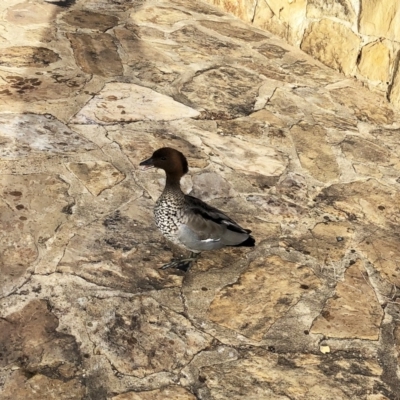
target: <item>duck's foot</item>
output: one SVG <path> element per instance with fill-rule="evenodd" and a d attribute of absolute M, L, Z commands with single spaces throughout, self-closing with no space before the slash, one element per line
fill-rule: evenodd
<path fill-rule="evenodd" d="M 192 252 L 189 258 L 183 259 L 174 259 L 170 262 L 166 264 L 159 268 L 164 270 L 170 268 L 175 268 L 181 270 L 185 272 L 189 270 L 189 269 L 197 259 L 200 253 L 194 253 Z"/>

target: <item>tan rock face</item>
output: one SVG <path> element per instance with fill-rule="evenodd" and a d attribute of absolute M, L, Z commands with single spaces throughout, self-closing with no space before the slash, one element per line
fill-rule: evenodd
<path fill-rule="evenodd" d="M 230 0 L 212 0 L 211 3 L 217 6 L 221 7 L 226 11 L 234 15 L 247 22 L 251 21 L 252 17 L 254 14 L 254 9 L 256 5 L 255 1 L 238 0 L 234 1 Z"/>
<path fill-rule="evenodd" d="M 49 393 L 57 392 L 60 398 L 72 399 L 83 394 L 84 390 L 79 380 L 74 378 L 80 367 L 80 357 L 77 344 L 73 337 L 56 331 L 58 324 L 57 318 L 48 310 L 48 302 L 36 300 L 29 303 L 20 311 L 9 315 L 7 319 L 0 322 L 1 351 L 2 355 L 0 362 L 2 366 L 21 366 L 21 370 L 17 368 L 6 382 L 2 395 L 6 399 L 19 398 L 23 398 L 24 394 L 28 398 L 41 399 Z M 52 379 L 40 374 L 48 372 L 59 378 Z M 33 381 L 27 379 L 30 373 L 33 377 Z M 42 290 L 37 286 L 37 291 Z M 63 384 L 63 379 L 68 381 Z"/>
<path fill-rule="evenodd" d="M 360 38 L 348 28 L 341 24 L 324 18 L 323 20 L 313 23 L 307 28 L 301 44 L 301 49 L 312 55 L 325 64 L 330 66 L 346 74 L 351 74 L 354 68 L 358 54 L 358 50 L 361 42 Z"/>
<path fill-rule="evenodd" d="M 399 108 L 400 104 L 400 74 L 398 69 L 394 74 L 392 86 L 389 94 L 389 98 L 391 102 L 392 103 Z"/>
<path fill-rule="evenodd" d="M 50 3 L 33 4 L 29 2 L 20 2 L 8 8 L 6 14 L 6 18 L 10 23 L 18 25 L 26 25 L 43 24 L 47 23 L 51 20 L 56 18 L 57 14 L 63 9 L 57 6 Z"/>
<path fill-rule="evenodd" d="M 321 181 L 326 182 L 337 179 L 339 176 L 339 170 L 336 164 L 334 155 L 330 146 L 326 142 L 326 133 L 323 128 L 318 126 L 312 127 L 308 125 L 296 125 L 291 130 L 291 134 L 297 150 L 301 164 L 312 176 Z"/>
<path fill-rule="evenodd" d="M 157 93 L 149 89 L 137 85 L 118 83 L 111 83 L 106 85 L 99 95 L 92 99 L 72 121 L 78 123 L 96 122 L 102 124 L 111 124 L 119 121 L 124 122 L 141 121 L 146 114 L 146 119 L 157 120 L 173 120 L 184 116 L 191 117 L 199 115 L 197 111 L 179 103 L 166 96 Z M 151 108 L 153 111 L 151 116 L 147 113 Z"/>
<path fill-rule="evenodd" d="M 259 259 L 244 272 L 237 283 L 222 290 L 215 298 L 210 307 L 208 314 L 211 320 L 228 328 L 233 329 L 248 337 L 259 340 L 267 333 L 268 329 L 294 305 L 306 291 L 319 289 L 319 280 L 309 268 L 295 265 L 276 256 L 272 256 L 265 259 Z"/>
<path fill-rule="evenodd" d="M 96 345 L 100 354 L 106 354 L 118 370 L 125 374 L 129 374 L 143 378 L 145 376 L 167 370 L 171 371 L 182 368 L 193 356 L 211 343 L 211 338 L 200 333 L 182 316 L 162 306 L 149 296 L 140 296 L 130 301 L 103 300 L 91 302 L 87 308 L 88 314 L 95 318 L 97 322 L 88 324 L 88 333 Z"/>
<path fill-rule="evenodd" d="M 352 136 L 348 135 L 341 144 L 341 148 L 345 155 L 347 157 L 352 160 L 364 163 L 370 163 L 375 165 L 389 165 L 398 162 L 394 156 L 392 155 L 390 151 L 371 142 L 356 136 Z"/>
<path fill-rule="evenodd" d="M 398 7 L 398 2 L 395 0 L 387 0 L 379 2 L 368 0 L 362 0 L 361 3 L 360 28 L 360 32 L 364 34 L 396 40 L 398 41 L 400 37 L 399 25 L 400 21 L 400 11 Z"/>
<path fill-rule="evenodd" d="M 132 13 L 131 17 L 134 22 L 139 23 L 147 22 L 155 24 L 168 25 L 172 25 L 182 20 L 190 18 L 191 14 L 187 12 L 182 11 L 172 8 L 162 7 L 158 8 L 148 7 Z"/>
<path fill-rule="evenodd" d="M 333 0 L 309 0 L 307 3 L 307 17 L 316 19 L 317 18 L 324 18 L 330 16 L 352 23 L 356 23 L 356 13 L 352 1 L 348 0 L 343 0 L 339 1 Z"/>
<path fill-rule="evenodd" d="M 181 89 L 185 96 L 198 107 L 206 108 L 206 115 L 215 117 L 213 119 L 229 119 L 250 114 L 254 108 L 255 99 L 257 92 L 257 85 L 262 82 L 256 75 L 243 70 L 223 67 L 213 69 L 200 73 L 196 76 Z M 240 93 L 244 101 L 240 107 L 236 107 L 235 100 Z M 209 108 L 209 98 L 213 99 L 212 108 Z"/>
<path fill-rule="evenodd" d="M 52 379 L 44 375 L 38 374 L 29 379 L 21 371 L 17 371 L 11 374 L 12 381 L 6 383 L 2 395 L 5 400 L 11 400 L 17 398 L 28 398 L 34 400 L 38 400 L 55 396 L 61 400 L 72 400 L 83 397 L 85 393 L 85 389 L 77 379 L 72 379 L 64 382 L 64 381 L 56 379 Z"/>
<path fill-rule="evenodd" d="M 168 36 L 176 42 L 178 46 L 176 50 L 184 63 L 207 61 L 209 55 L 232 56 L 238 47 L 237 45 L 227 40 L 223 40 L 213 36 L 211 38 L 201 30 L 196 27 L 188 25 L 169 34 Z M 207 47 L 203 46 L 206 41 L 207 43 Z"/>
<path fill-rule="evenodd" d="M 389 71 L 391 66 L 392 60 L 393 55 L 391 50 L 385 42 L 374 42 L 363 47 L 361 53 L 361 58 L 358 66 L 360 73 L 369 79 L 373 81 L 377 81 L 388 82 L 389 78 Z"/>
<path fill-rule="evenodd" d="M 318 198 L 326 204 L 333 205 L 347 214 L 350 219 L 362 221 L 364 223 L 371 223 L 390 230 L 396 227 L 399 217 L 397 211 L 397 202 L 400 201 L 400 193 L 397 191 L 383 185 L 372 179 L 365 182 L 361 181 L 353 182 L 346 184 L 339 184 L 333 185 L 322 191 Z"/>
<path fill-rule="evenodd" d="M 295 42 L 305 29 L 311 48 L 344 69 L 344 50 L 353 58 L 352 34 L 359 9 L 356 1 L 220 1 L 255 22 L 251 26 L 208 4 L 186 0 L 140 1 L 121 0 L 41 1 L 0 0 L 0 191 L 0 398 L 10 400 L 83 399 L 87 400 L 174 399 L 380 400 L 397 398 L 399 384 L 399 294 L 400 114 L 375 93 L 369 92 L 354 79 L 347 79 L 270 34 L 254 28 L 254 24 L 264 25 Z M 164 145 L 183 151 L 189 162 L 189 172 L 181 179 L 182 191 L 206 201 L 252 231 L 257 245 L 204 252 L 188 272 L 159 268 L 172 259 L 189 255 L 163 237 L 154 224 L 154 205 L 166 182 L 163 170 L 141 170 L 138 164 Z M 364 49 L 353 72 L 381 78 L 386 59 L 394 60 L 398 46 L 386 39 L 363 37 Z M 399 86 L 396 78 L 390 85 L 394 101 Z M 329 22 L 317 22 L 325 7 Z M 314 30 L 306 23 L 315 18 Z"/>
<path fill-rule="evenodd" d="M 359 95 L 356 90 L 352 89 L 347 90 L 342 88 L 331 90 L 330 94 L 335 101 L 342 105 L 349 107 L 353 111 L 355 116 L 361 121 L 370 122 L 374 124 L 393 124 L 393 109 L 387 104 L 381 101 L 375 96 L 373 96 L 371 92 L 367 92 L 362 96 Z"/>
<path fill-rule="evenodd" d="M 371 262 L 387 281 L 399 287 L 400 281 L 400 266 L 399 262 L 400 258 L 400 250 L 398 245 L 399 239 L 398 233 L 392 233 L 380 231 L 369 235 L 359 244 L 360 248 Z"/>
<path fill-rule="evenodd" d="M 83 183 L 92 194 L 96 196 L 100 194 L 102 191 L 115 185 L 124 179 L 124 175 L 119 172 L 112 164 L 105 162 L 97 161 L 99 162 L 90 162 L 70 163 L 68 167 Z"/>
<path fill-rule="evenodd" d="M 357 262 L 348 268 L 345 274 L 343 282 L 339 282 L 336 289 L 334 298 L 329 299 L 320 316 L 314 322 L 310 332 L 316 333 L 320 333 L 326 336 L 340 338 L 351 338 L 355 337 L 365 339 L 374 340 L 378 340 L 379 336 L 379 327 L 383 317 L 383 311 L 370 284 L 368 277 L 362 265 L 362 261 L 358 260 Z"/>
<path fill-rule="evenodd" d="M 25 112 L 28 114 L 33 112 L 46 114 L 46 102 L 53 100 L 58 100 L 63 99 L 62 104 L 57 111 L 57 117 L 65 121 L 75 114 L 74 109 L 79 108 L 79 103 L 83 104 L 91 97 L 87 94 L 83 94 L 80 99 L 76 98 L 74 102 L 67 100 L 72 96 L 76 96 L 76 93 L 82 90 L 90 79 L 86 77 L 79 71 L 60 71 L 56 70 L 42 73 L 15 73 L 11 74 L 8 72 L 0 71 L 0 92 L 2 96 L 0 98 L 0 109 L 2 113 L 17 112 Z"/>
<path fill-rule="evenodd" d="M 66 221 L 70 206 L 73 204 L 73 200 L 68 194 L 68 185 L 60 179 L 47 174 L 29 174 L 31 175 L 10 176 L 4 175 L 0 177 L 0 191 L 2 198 L 0 220 L 0 235 L 1 241 L 0 266 L 2 271 L 1 292 L 4 295 L 11 292 L 25 280 L 32 272 L 32 266 L 37 261 L 40 249 L 46 246 L 46 242 L 52 237 L 56 228 Z"/>
<path fill-rule="evenodd" d="M 284 170 L 287 162 L 281 153 L 276 151 L 273 147 L 265 146 L 260 146 L 255 150 L 251 149 L 244 143 L 238 139 L 230 137 L 226 138 L 216 134 L 210 133 L 205 133 L 203 136 L 204 143 L 212 149 L 220 160 L 222 160 L 226 165 L 234 170 L 249 173 L 253 172 L 265 176 L 280 176 Z M 229 142 L 236 150 L 235 152 L 225 151 L 224 150 L 223 144 Z"/>
<path fill-rule="evenodd" d="M 354 234 L 354 230 L 349 222 L 326 222 L 317 224 L 311 231 L 310 234 L 300 239 L 296 238 L 289 241 L 292 247 L 306 255 L 311 255 L 326 265 L 332 265 L 332 263 L 342 260 L 347 252 L 352 248 L 352 241 Z"/>
<path fill-rule="evenodd" d="M 348 76 L 355 77 L 382 92 L 382 99 L 386 96 L 397 108 L 399 104 L 397 89 L 393 90 L 392 83 L 397 73 L 397 61 L 394 55 L 396 51 L 400 33 L 398 28 L 400 17 L 400 9 L 397 0 L 390 0 L 379 2 L 371 0 L 300 0 L 292 1 L 270 0 L 262 0 L 255 2 L 251 0 L 236 1 L 226 0 L 207 0 L 210 4 L 214 4 L 227 12 L 233 14 L 256 27 L 266 30 L 283 38 L 290 43 L 298 46 L 324 63 Z M 377 38 L 386 39 L 382 40 L 376 43 Z M 362 48 L 360 47 L 364 43 L 368 43 Z"/>
<path fill-rule="evenodd" d="M 282 2 L 279 0 L 266 0 L 267 4 L 272 11 L 274 15 L 279 16 L 280 21 L 281 21 L 289 27 L 286 39 L 291 43 L 295 43 L 299 41 L 301 37 L 300 33 L 304 20 L 306 12 L 307 0 L 288 1 Z"/>
<path fill-rule="evenodd" d="M 343 390 L 343 375 L 346 382 L 349 374 L 337 375 L 333 372 L 337 367 L 349 371 L 353 367 L 361 372 L 356 375 L 352 374 L 353 384 L 365 387 L 372 388 L 379 369 L 376 362 L 365 363 L 356 359 L 349 360 L 344 366 L 333 358 L 321 357 L 310 355 L 306 355 L 298 357 L 278 355 L 259 352 L 260 354 L 255 355 L 217 367 L 213 366 L 201 368 L 201 372 L 206 381 L 206 385 L 215 399 L 224 399 L 227 391 L 232 398 L 256 400 L 262 398 L 269 398 L 275 400 L 283 400 L 289 398 L 294 398 L 304 400 L 312 398 L 320 400 L 351 399 Z M 305 366 L 314 373 L 305 374 L 303 369 Z M 238 386 L 237 382 L 242 377 L 242 385 Z"/>
<path fill-rule="evenodd" d="M 97 284 L 116 289 L 131 291 L 144 291 L 180 286 L 183 276 L 166 274 L 156 268 L 161 266 L 167 262 L 170 255 L 164 245 L 160 244 L 160 237 L 155 227 L 151 224 L 153 203 L 143 199 L 138 199 L 122 210 L 106 216 L 84 228 L 69 241 L 68 246 L 59 263 L 58 271 L 68 273 L 72 273 Z M 102 257 L 103 252 L 107 254 L 106 258 Z"/>
<path fill-rule="evenodd" d="M 253 21 L 254 26 L 268 31 L 281 37 L 286 38 L 288 29 L 284 23 L 279 20 L 279 16 L 276 16 L 272 10 L 269 6 L 266 1 L 259 1 L 256 5 Z"/>

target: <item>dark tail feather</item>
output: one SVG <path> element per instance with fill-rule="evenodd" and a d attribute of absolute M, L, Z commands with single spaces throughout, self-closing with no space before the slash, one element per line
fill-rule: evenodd
<path fill-rule="evenodd" d="M 245 241 L 239 244 L 231 246 L 234 247 L 254 247 L 255 245 L 255 238 L 250 235 Z"/>

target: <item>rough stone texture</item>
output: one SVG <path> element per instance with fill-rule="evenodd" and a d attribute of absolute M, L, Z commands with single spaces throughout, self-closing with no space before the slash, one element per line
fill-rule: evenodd
<path fill-rule="evenodd" d="M 85 186 L 93 195 L 97 196 L 104 190 L 112 187 L 124 179 L 124 177 L 111 163 L 100 161 L 86 161 L 88 162 L 71 163 L 67 164 L 69 169 Z"/>
<path fill-rule="evenodd" d="M 306 31 L 301 45 L 301 49 L 312 55 L 325 64 L 334 68 L 347 75 L 352 73 L 357 59 L 359 46 L 361 41 L 351 30 L 343 25 L 324 18 L 319 22 L 312 23 Z"/>
<path fill-rule="evenodd" d="M 3 49 L 0 57 L 0 66 L 9 67 L 32 67 L 41 68 L 46 67 L 50 64 L 60 60 L 57 54 L 51 50 L 43 47 L 37 47 L 19 46 L 17 47 L 12 47 Z"/>
<path fill-rule="evenodd" d="M 360 27 L 360 32 L 364 34 L 380 37 L 384 37 L 392 40 L 399 41 L 400 37 L 399 22 L 400 24 L 400 14 L 399 5 L 396 0 L 386 0 L 378 2 L 369 0 L 361 0 Z"/>
<path fill-rule="evenodd" d="M 379 336 L 379 329 L 383 316 L 383 311 L 379 304 L 366 272 L 362 267 L 361 259 L 356 261 L 353 265 L 348 268 L 344 276 L 344 280 L 337 285 L 334 297 L 328 300 L 321 314 L 314 322 L 311 331 L 313 333 L 327 334 L 331 337 L 342 338 L 357 338 L 373 340 L 378 340 Z"/>
<path fill-rule="evenodd" d="M 374 378 L 382 372 L 375 361 L 365 362 L 355 359 L 342 362 L 334 357 L 323 357 L 312 355 L 295 356 L 279 355 L 263 352 L 247 357 L 231 363 L 225 363 L 220 368 L 206 367 L 200 370 L 213 399 L 224 399 L 227 390 L 234 399 L 249 399 L 253 400 L 264 398 L 276 400 L 299 399 L 303 400 L 310 399 L 326 400 L 342 399 L 349 400 L 355 397 L 348 390 L 349 385 L 355 389 L 362 386 L 366 390 L 372 390 L 376 382 Z M 351 381 L 346 373 L 351 370 L 356 371 L 351 374 Z M 304 366 L 312 373 L 304 373 Z M 342 370 L 342 374 L 336 372 L 338 367 Z M 237 385 L 238 380 L 244 383 Z"/>
<path fill-rule="evenodd" d="M 341 20 L 347 21 L 353 24 L 357 22 L 356 18 L 357 16 L 356 10 L 354 8 L 354 2 L 350 0 L 309 0 L 307 3 L 307 17 L 315 19 L 319 18 L 323 18 L 327 16 L 331 16 Z"/>
<path fill-rule="evenodd" d="M 384 42 L 375 42 L 362 47 L 360 62 L 358 64 L 359 71 L 362 75 L 373 81 L 388 82 L 390 75 L 390 68 L 392 64 L 393 55 L 390 47 L 390 43 Z"/>
<path fill-rule="evenodd" d="M 243 273 L 235 284 L 224 289 L 218 293 L 210 306 L 209 313 L 209 318 L 220 325 L 225 326 L 253 339 L 260 340 L 263 336 L 276 321 L 287 313 L 292 306 L 297 303 L 304 292 L 309 290 L 313 291 L 319 288 L 319 280 L 308 267 L 302 268 L 275 256 L 260 258 L 250 264 L 248 269 Z M 274 272 L 280 271 L 279 276 Z"/>
<path fill-rule="evenodd" d="M 75 123 L 89 123 L 112 124 L 118 121 L 123 122 L 128 122 L 146 120 L 172 120 L 184 117 L 194 117 L 200 115 L 196 111 L 177 102 L 166 96 L 157 93 L 147 88 L 131 84 L 117 83 L 109 83 L 78 113 L 72 121 Z M 149 105 L 153 111 L 152 116 L 148 114 Z"/>
<path fill-rule="evenodd" d="M 211 3 L 247 22 L 251 22 L 254 26 L 271 32 L 283 38 L 292 44 L 298 46 L 327 65 L 349 76 L 354 76 L 362 81 L 375 90 L 379 91 L 397 107 L 400 107 L 399 83 L 396 77 L 398 69 L 398 58 L 394 55 L 398 52 L 400 32 L 399 26 L 400 18 L 400 3 L 396 0 L 385 0 L 381 1 L 367 0 L 297 0 L 293 1 L 271 0 L 260 0 L 256 2 L 252 0 L 206 0 Z"/>
<path fill-rule="evenodd" d="M 272 10 L 269 6 L 266 1 L 258 1 L 255 9 L 253 21 L 254 26 L 271 32 L 283 38 L 287 38 L 287 26 L 279 20 L 279 16 L 275 15 Z M 226 11 L 230 12 L 229 10 Z"/>
<path fill-rule="evenodd" d="M 241 19 L 247 22 L 251 21 L 254 14 L 254 10 L 258 2 L 254 0 L 246 1 L 248 0 L 238 0 L 234 1 L 226 0 L 211 0 L 210 3 L 215 5 L 221 7 L 228 12 L 235 15 Z"/>
<path fill-rule="evenodd" d="M 394 75 L 389 97 L 390 102 L 394 104 L 395 106 L 400 107 L 400 69 L 396 67 L 396 71 Z"/>
<path fill-rule="evenodd" d="M 305 20 L 306 8 L 307 4 L 307 0 L 300 0 L 292 2 L 288 1 L 286 2 L 282 2 L 279 0 L 266 0 L 267 5 L 270 9 L 274 16 L 278 16 L 280 22 L 282 22 L 285 28 L 286 33 L 284 37 L 288 41 L 293 44 L 298 43 L 301 38 L 299 34 L 305 28 L 303 27 Z"/>
<path fill-rule="evenodd" d="M 321 181 L 326 182 L 338 179 L 339 171 L 336 160 L 331 148 L 326 142 L 326 133 L 323 128 L 317 125 L 315 127 L 307 125 L 296 125 L 291 129 L 292 136 L 302 167 L 309 171 L 312 176 Z"/>
<path fill-rule="evenodd" d="M 0 151 L 0 399 L 126 400 L 303 399 L 395 400 L 399 398 L 400 322 L 400 238 L 398 206 L 400 202 L 400 113 L 354 80 L 347 80 L 303 52 L 207 4 L 185 0 L 141 1 L 82 0 L 59 2 L 9 0 L 0 6 Z M 230 248 L 203 254 L 188 273 L 157 268 L 183 253 L 165 240 L 154 226 L 152 210 L 166 179 L 158 170 L 141 171 L 137 164 L 162 145 L 177 148 L 187 156 L 191 170 L 181 182 L 184 190 L 223 210 L 255 234 L 256 248 Z M 260 11 L 273 13 L 270 26 L 296 36 L 290 22 L 308 13 L 318 20 L 323 10 L 322 1 L 285 2 L 280 21 L 277 1 L 235 2 L 249 21 L 261 17 Z M 388 41 L 367 40 L 357 66 L 362 73 L 382 78 L 386 60 L 396 59 L 396 46 Z M 326 2 L 331 16 L 353 30 L 357 1 Z M 385 54 L 378 70 L 369 65 Z M 397 79 L 390 86 L 394 97 L 398 87 Z"/>
<path fill-rule="evenodd" d="M 118 75 L 122 75 L 123 69 L 121 61 L 118 54 L 117 47 L 115 44 L 112 36 L 106 33 L 87 34 L 85 33 L 68 33 L 67 37 L 71 42 L 78 66 L 86 73 L 106 77 Z"/>

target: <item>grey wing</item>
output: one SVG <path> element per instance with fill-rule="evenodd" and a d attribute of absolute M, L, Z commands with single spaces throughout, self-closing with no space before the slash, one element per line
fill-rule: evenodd
<path fill-rule="evenodd" d="M 216 208 L 211 206 L 197 198 L 187 195 L 186 194 L 185 199 L 189 209 L 194 213 L 200 215 L 207 220 L 210 220 L 218 224 L 227 225 L 228 229 L 239 233 L 245 233 L 250 234 L 252 230 L 244 229 L 232 219 L 220 210 Z"/>
<path fill-rule="evenodd" d="M 186 217 L 178 232 L 179 240 L 187 247 L 192 250 L 197 251 L 209 250 L 221 248 L 225 246 L 232 246 L 240 244 L 248 238 L 250 231 L 246 230 L 241 227 L 224 213 L 217 209 L 208 205 L 200 200 L 187 195 L 187 200 L 188 212 Z"/>

